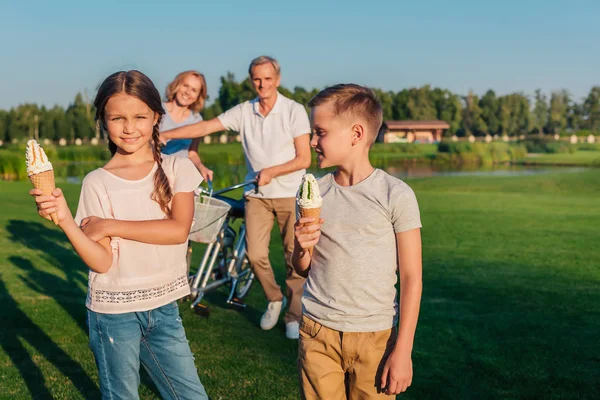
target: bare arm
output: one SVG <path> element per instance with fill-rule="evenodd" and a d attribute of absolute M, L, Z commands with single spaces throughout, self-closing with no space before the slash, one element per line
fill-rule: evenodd
<path fill-rule="evenodd" d="M 80 228 L 75 223 L 72 217 L 67 222 L 59 224 L 62 230 L 63 230 L 77 253 L 89 268 L 98 273 L 105 273 L 111 268 L 113 259 L 112 250 L 110 243 L 110 238 L 106 237 L 96 242 L 86 236 Z"/>
<path fill-rule="evenodd" d="M 50 196 L 43 196 L 41 189 L 33 189 L 29 192 L 34 197 L 38 207 L 38 214 L 44 218 L 50 219 L 50 214 L 54 213 L 58 213 L 59 226 L 65 233 L 70 242 L 77 253 L 89 268 L 98 273 L 105 273 L 111 268 L 113 259 L 112 252 L 110 245 L 110 238 L 104 238 L 97 242 L 87 237 L 83 232 L 76 224 L 69 209 L 61 189 L 55 189 Z"/>
<path fill-rule="evenodd" d="M 419 313 L 422 290 L 422 253 L 420 229 L 415 229 L 397 234 L 397 241 L 399 266 L 400 284 L 400 316 L 399 333 L 395 348 L 399 349 L 403 352 L 412 352 L 413 342 Z"/>
<path fill-rule="evenodd" d="M 206 121 L 202 121 L 170 130 L 161 132 L 160 134 L 161 140 L 179 139 L 200 138 L 216 132 L 225 130 L 225 128 L 219 119 L 220 118 L 214 118 Z"/>
<path fill-rule="evenodd" d="M 86 235 L 95 240 L 99 240 L 105 237 L 119 237 L 149 244 L 168 245 L 185 243 L 187 241 L 192 222 L 194 209 L 194 197 L 193 192 L 180 192 L 175 195 L 172 202 L 170 218 L 160 220 L 128 221 L 110 219 L 90 218 L 82 221 L 83 231 Z"/>
<path fill-rule="evenodd" d="M 195 138 L 192 142 L 188 150 L 188 157 L 193 163 L 196 167 L 202 176 L 205 181 L 212 181 L 213 179 L 214 172 L 203 164 L 203 163 L 198 152 L 198 147 L 200 142 L 200 138 Z"/>
<path fill-rule="evenodd" d="M 386 394 L 396 394 L 404 392 L 411 385 L 413 376 L 412 361 L 412 351 L 417 322 L 419 313 L 422 290 L 422 253 L 420 229 L 415 229 L 396 234 L 398 258 L 398 264 L 400 279 L 400 314 L 399 331 L 395 346 L 384 367 L 382 378 L 382 389 L 386 388 Z"/>
<path fill-rule="evenodd" d="M 304 169 L 309 167 L 311 162 L 310 143 L 310 136 L 308 133 L 294 138 L 294 143 L 296 155 L 292 160 L 282 164 L 269 167 L 264 169 L 259 172 L 258 182 L 259 186 L 267 185 L 272 179 L 282 175 L 286 175 L 299 170 Z"/>

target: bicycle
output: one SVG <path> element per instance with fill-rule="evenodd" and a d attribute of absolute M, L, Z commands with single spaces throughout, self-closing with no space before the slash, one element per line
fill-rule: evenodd
<path fill-rule="evenodd" d="M 247 256 L 245 235 L 246 231 L 244 199 L 236 199 L 221 195 L 246 186 L 254 185 L 254 191 L 258 192 L 258 185 L 257 180 L 252 180 L 213 192 L 212 183 L 208 181 L 209 189 L 199 188 L 201 196 L 197 201 L 195 215 L 197 220 L 190 233 L 190 240 L 208 244 L 197 271 L 194 275 L 190 275 L 191 299 L 193 300 L 191 307 L 197 315 L 209 317 L 210 309 L 200 303 L 206 293 L 227 284 L 231 285 L 226 303 L 242 309 L 246 307 L 243 300 L 250 290 L 255 277 L 250 267 L 250 263 Z M 232 225 L 237 219 L 242 221 L 237 233 Z"/>

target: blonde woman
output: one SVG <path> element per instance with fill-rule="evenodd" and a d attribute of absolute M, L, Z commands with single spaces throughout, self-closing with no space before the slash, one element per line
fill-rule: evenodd
<path fill-rule="evenodd" d="M 160 126 L 160 131 L 165 131 L 199 122 L 203 119 L 200 113 L 204 106 L 207 95 L 207 90 L 206 81 L 204 75 L 194 70 L 190 70 L 179 73 L 171 83 L 167 86 L 166 93 L 166 102 L 162 103 L 165 113 Z M 211 182 L 213 178 L 213 171 L 206 167 L 202 162 L 198 153 L 198 147 L 200 139 L 183 138 L 168 141 L 162 150 L 163 154 L 185 157 L 189 158 L 197 168 L 204 179 Z"/>

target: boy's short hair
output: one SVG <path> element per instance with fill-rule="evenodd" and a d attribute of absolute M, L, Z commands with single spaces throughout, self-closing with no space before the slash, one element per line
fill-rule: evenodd
<path fill-rule="evenodd" d="M 355 84 L 340 84 L 326 88 L 321 91 L 309 101 L 308 106 L 313 108 L 331 101 L 333 105 L 335 116 L 343 115 L 362 118 L 367 122 L 367 133 L 372 144 L 375 140 L 383 122 L 383 113 L 381 104 L 372 90 L 366 87 Z"/>

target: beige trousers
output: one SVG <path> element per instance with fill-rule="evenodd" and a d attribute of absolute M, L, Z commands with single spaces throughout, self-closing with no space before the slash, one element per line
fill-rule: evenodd
<path fill-rule="evenodd" d="M 283 243 L 284 252 L 287 269 L 286 274 L 286 296 L 289 301 L 289 308 L 284 317 L 285 322 L 300 321 L 302 309 L 301 300 L 305 279 L 298 275 L 292 267 L 291 260 L 294 244 L 294 225 L 296 221 L 296 198 L 288 198 L 266 199 L 251 197 L 246 197 L 245 209 L 246 223 L 246 234 L 248 255 L 252 268 L 264 291 L 267 298 L 270 302 L 283 300 L 283 294 L 279 285 L 277 284 L 269 258 L 269 247 L 273 225 L 276 218 Z"/>

